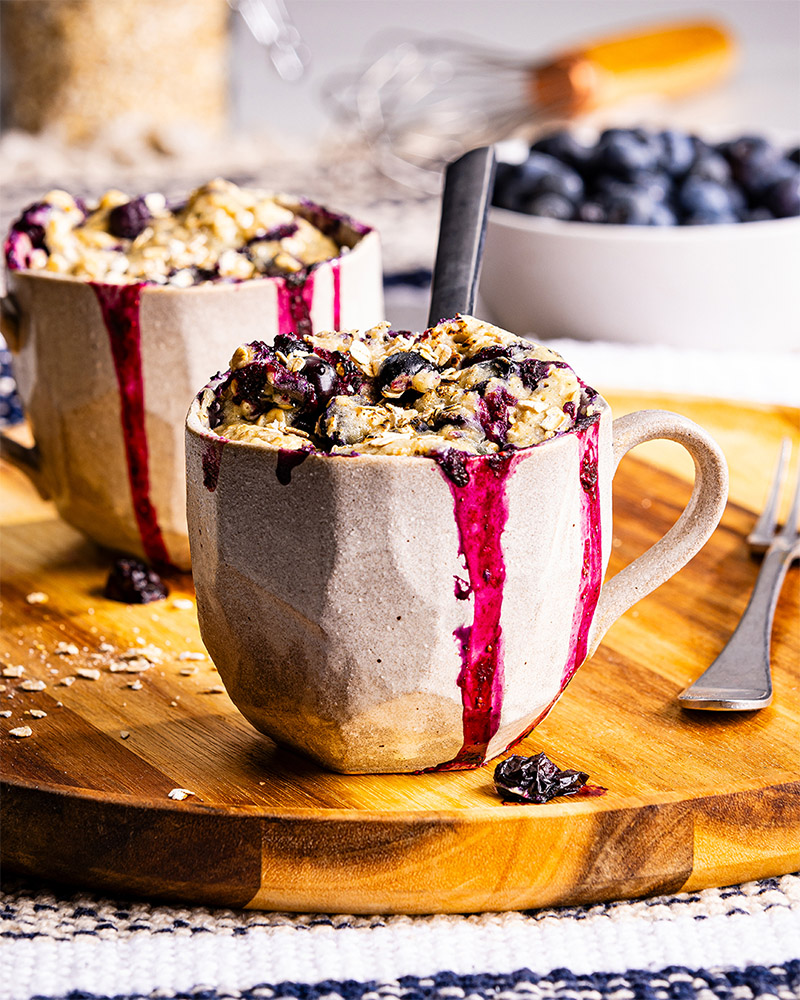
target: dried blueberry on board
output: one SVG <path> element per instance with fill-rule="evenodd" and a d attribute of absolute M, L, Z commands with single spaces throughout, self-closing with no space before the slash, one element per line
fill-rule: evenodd
<path fill-rule="evenodd" d="M 130 557 L 123 557 L 116 560 L 108 576 L 104 590 L 104 596 L 112 600 L 130 604 L 144 604 L 166 598 L 169 592 L 167 586 L 156 572 L 141 561 Z"/>
<path fill-rule="evenodd" d="M 583 772 L 568 769 L 562 770 L 542 752 L 529 757 L 514 754 L 496 766 L 494 774 L 495 789 L 504 801 L 543 804 L 558 796 L 570 796 L 578 793 L 587 794 L 602 794 L 605 790 L 595 786 L 587 786 L 589 775 Z"/>

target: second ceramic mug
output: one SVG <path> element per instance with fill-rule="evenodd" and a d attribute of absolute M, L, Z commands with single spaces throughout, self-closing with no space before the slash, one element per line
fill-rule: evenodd
<path fill-rule="evenodd" d="M 14 372 L 37 446 L 30 450 L 2 437 L 3 454 L 29 474 L 43 494 L 53 500 L 61 516 L 93 540 L 109 548 L 188 570 L 190 563 L 185 511 L 184 418 L 189 401 L 210 370 L 225 368 L 234 349 L 247 340 L 272 340 L 277 333 L 294 331 L 299 317 L 307 316 L 314 330 L 370 326 L 384 318 L 379 234 L 369 228 L 302 200 L 293 207 L 313 220 L 322 212 L 337 222 L 337 237 L 348 252 L 313 267 L 304 283 L 289 283 L 282 277 L 253 279 L 236 284 L 205 283 L 186 288 L 151 285 L 102 285 L 35 271 L 9 271 L 9 295 L 3 302 L 3 331 L 15 356 Z"/>
<path fill-rule="evenodd" d="M 501 753 L 545 717 L 581 663 L 594 651 L 607 629 L 624 611 L 674 574 L 699 550 L 719 522 L 727 497 L 727 469 L 721 450 L 704 430 L 683 417 L 663 411 L 641 411 L 612 421 L 609 405 L 598 397 L 599 416 L 593 423 L 521 451 L 491 456 L 466 456 L 467 485 L 455 485 L 432 457 L 304 454 L 222 439 L 209 429 L 207 407 L 214 394 L 200 394 L 187 416 L 188 517 L 199 619 L 203 640 L 234 703 L 258 730 L 333 769 L 345 773 L 409 771 L 476 766 Z M 677 524 L 649 550 L 603 585 L 612 539 L 611 486 L 616 467 L 628 449 L 656 437 L 679 441 L 695 459 L 696 476 L 692 497 Z"/>

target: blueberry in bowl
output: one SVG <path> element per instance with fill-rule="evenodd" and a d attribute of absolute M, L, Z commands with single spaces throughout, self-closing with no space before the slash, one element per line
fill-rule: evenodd
<path fill-rule="evenodd" d="M 497 324 L 540 337 L 571 337 L 633 342 L 657 342 L 676 346 L 747 347 L 757 330 L 771 347 L 794 349 L 800 346 L 800 286 L 793 275 L 800 255 L 800 165 L 796 148 L 758 135 L 737 136 L 718 143 L 679 129 L 609 128 L 588 140 L 576 132 L 556 130 L 527 146 L 501 146 L 488 228 L 480 289 L 483 309 Z"/>

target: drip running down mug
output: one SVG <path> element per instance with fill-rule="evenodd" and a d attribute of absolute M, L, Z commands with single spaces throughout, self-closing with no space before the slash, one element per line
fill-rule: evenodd
<path fill-rule="evenodd" d="M 267 277 L 234 284 L 204 283 L 187 288 L 141 284 L 109 285 L 29 271 L 8 271 L 9 295 L 2 301 L 3 331 L 15 356 L 14 371 L 36 444 L 32 450 L 0 437 L 3 455 L 28 473 L 44 496 L 53 500 L 62 518 L 103 546 L 188 570 L 190 562 L 185 510 L 185 465 L 183 438 L 186 409 L 198 384 L 213 370 L 222 370 L 239 344 L 256 339 L 271 342 L 276 334 L 291 332 L 305 325 L 316 331 L 353 327 L 368 328 L 384 318 L 379 234 L 365 226 L 303 200 L 291 207 L 317 224 L 321 218 L 336 226 L 336 239 L 349 250 L 302 273 L 303 280 Z"/>
<path fill-rule="evenodd" d="M 235 705 L 258 730 L 334 770 L 346 773 L 404 772 L 477 766 L 506 750 L 546 716 L 581 663 L 592 654 L 610 625 L 627 609 L 678 571 L 701 547 L 719 523 L 727 496 L 727 466 L 719 448 L 704 430 L 683 417 L 663 411 L 642 411 L 613 420 L 607 403 L 598 396 L 599 416 L 591 423 L 527 449 L 497 456 L 464 456 L 467 485 L 457 486 L 433 457 L 303 454 L 221 439 L 209 429 L 207 406 L 213 394 L 200 392 L 187 417 L 188 517 L 198 612 L 203 640 Z M 603 584 L 612 538 L 611 486 L 618 462 L 633 446 L 655 438 L 678 440 L 694 458 L 696 476 L 690 501 L 676 525 L 644 554 Z"/>

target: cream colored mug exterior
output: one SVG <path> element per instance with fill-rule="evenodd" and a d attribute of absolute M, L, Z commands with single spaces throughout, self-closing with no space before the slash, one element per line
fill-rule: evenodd
<path fill-rule="evenodd" d="M 199 398 L 187 417 L 188 520 L 201 635 L 233 701 L 257 729 L 335 770 L 347 773 L 405 771 L 439 767 L 457 759 L 464 742 L 462 691 L 457 682 L 463 665 L 457 638 L 472 621 L 473 601 L 460 599 L 453 581 L 465 575 L 451 486 L 434 460 L 422 457 L 310 455 L 288 473 L 277 451 L 241 442 L 222 442 L 208 427 Z M 502 707 L 483 759 L 495 757 L 547 715 L 576 668 L 575 612 L 586 552 L 581 525 L 581 444 L 573 431 L 521 452 L 504 486 L 508 515 L 501 537 L 505 576 L 500 622 L 504 647 Z M 662 540 L 603 586 L 579 661 L 594 651 L 608 627 L 621 613 L 675 573 L 702 546 L 719 522 L 728 492 L 725 458 L 707 433 L 683 417 L 662 411 L 641 411 L 613 422 L 608 405 L 602 400 L 597 439 L 601 561 L 598 585 L 607 567 L 612 536 L 611 487 L 618 460 L 633 446 L 656 437 L 677 440 L 692 454 L 697 470 L 693 494 L 680 520 Z"/>
<path fill-rule="evenodd" d="M 121 416 L 121 396 L 103 315 L 94 289 L 84 281 L 27 271 L 8 273 L 10 297 L 3 302 L 3 329 L 15 354 L 14 371 L 37 448 L 25 450 L 3 437 L 3 455 L 25 470 L 43 493 L 54 501 L 61 517 L 104 547 L 150 558 L 135 511 Z M 280 329 L 279 279 L 266 278 L 235 284 L 206 283 L 186 289 L 143 285 L 139 307 L 141 371 L 144 393 L 148 494 L 170 564 L 187 570 L 190 563 L 185 511 L 185 463 L 183 442 L 185 411 L 198 385 L 204 383 L 209 371 L 224 369 L 237 346 L 256 339 L 271 342 Z M 333 262 L 325 262 L 314 269 L 310 317 L 314 330 L 333 329 L 337 295 L 341 328 L 367 328 L 384 319 L 379 235 L 369 231 L 357 234 L 354 248 Z"/>

